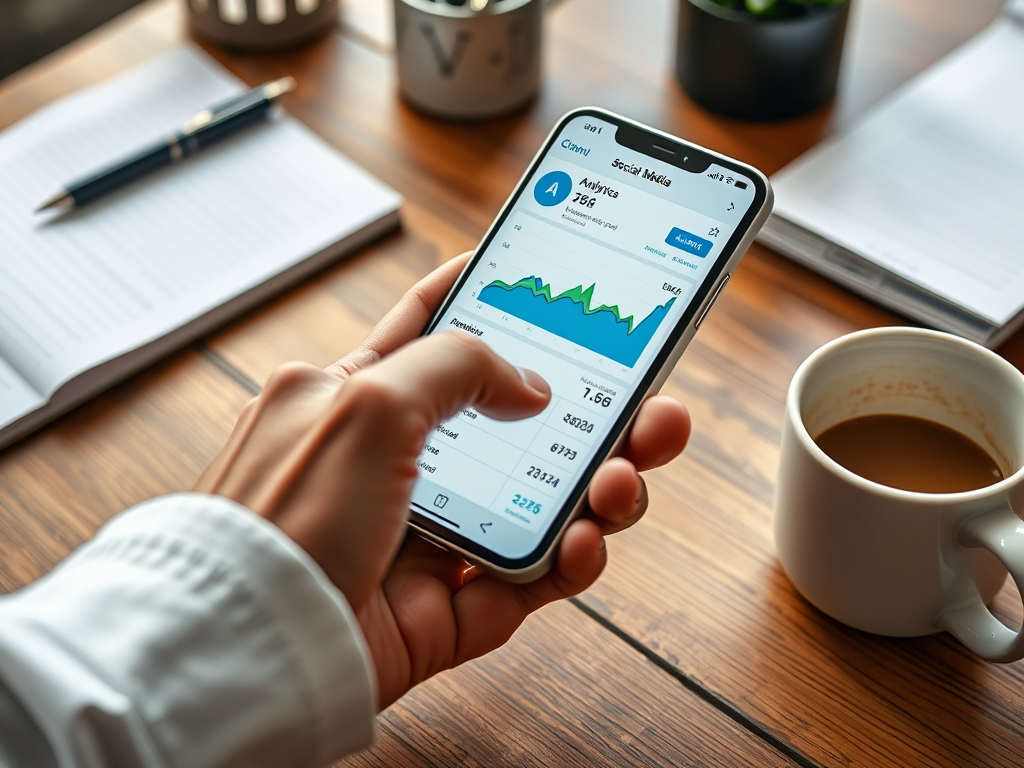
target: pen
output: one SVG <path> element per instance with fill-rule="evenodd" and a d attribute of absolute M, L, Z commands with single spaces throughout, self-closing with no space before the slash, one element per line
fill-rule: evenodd
<path fill-rule="evenodd" d="M 50 209 L 79 207 L 154 170 L 177 162 L 204 147 L 258 121 L 267 115 L 276 98 L 294 89 L 296 84 L 294 78 L 286 77 L 256 87 L 215 106 L 201 111 L 168 137 L 122 160 L 71 183 L 56 193 L 37 209 L 36 213 Z"/>

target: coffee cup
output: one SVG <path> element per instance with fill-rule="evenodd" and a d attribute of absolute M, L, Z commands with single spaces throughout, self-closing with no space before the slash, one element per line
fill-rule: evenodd
<path fill-rule="evenodd" d="M 835 340 L 813 353 L 795 373 L 787 396 L 774 515 L 774 532 L 779 560 L 795 586 L 813 605 L 837 620 L 861 630 L 886 636 L 918 636 L 947 631 L 984 660 L 1008 663 L 1024 657 L 1024 634 L 1005 626 L 987 609 L 1009 573 L 1024 596 L 1024 375 L 993 352 L 953 335 L 913 328 L 884 328 L 857 332 Z M 948 427 L 973 441 L 993 459 L 1003 479 L 983 487 L 949 493 L 900 490 L 862 477 L 831 458 L 815 441 L 828 429 L 853 419 L 884 414 L 907 416 Z"/>

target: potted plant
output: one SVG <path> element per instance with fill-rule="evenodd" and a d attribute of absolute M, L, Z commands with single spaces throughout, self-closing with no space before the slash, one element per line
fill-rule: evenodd
<path fill-rule="evenodd" d="M 802 114 L 826 103 L 835 93 L 849 9 L 849 0 L 679 0 L 676 73 L 681 85 L 695 101 L 710 110 L 731 117 L 760 120 L 779 119 Z"/>

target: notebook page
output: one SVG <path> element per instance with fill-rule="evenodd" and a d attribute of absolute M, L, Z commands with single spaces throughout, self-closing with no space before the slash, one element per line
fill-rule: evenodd
<path fill-rule="evenodd" d="M 771 179 L 777 195 L 776 213 L 858 254 L 993 323 L 1005 324 L 1024 307 L 1024 229 L 1020 219 L 1024 204 L 1024 25 L 1003 18 L 887 100 L 865 119 L 816 148 Z"/>
<path fill-rule="evenodd" d="M 0 359 L 0 425 L 12 422 L 24 415 L 33 411 L 45 404 L 45 398 L 37 392 L 2 359 Z M 0 309 L 0 315 L 4 310 Z"/>
<path fill-rule="evenodd" d="M 159 337 L 398 209 L 399 196 L 351 163 L 296 121 L 285 116 L 247 130 L 80 210 L 56 217 L 31 212 L 61 185 L 165 134 L 197 112 L 243 89 L 244 85 L 195 47 L 182 47 L 125 75 L 49 106 L 0 136 L 0 353 L 38 393 L 48 396 L 73 376 Z M 5 421 L 6 397 L 0 389 L 0 418 Z"/>

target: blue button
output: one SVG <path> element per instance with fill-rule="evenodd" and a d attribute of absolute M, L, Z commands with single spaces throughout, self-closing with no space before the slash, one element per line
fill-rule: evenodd
<path fill-rule="evenodd" d="M 696 255 L 702 258 L 706 257 L 714 245 L 711 241 L 704 239 L 679 228 L 673 228 L 664 242 L 688 253 Z"/>

